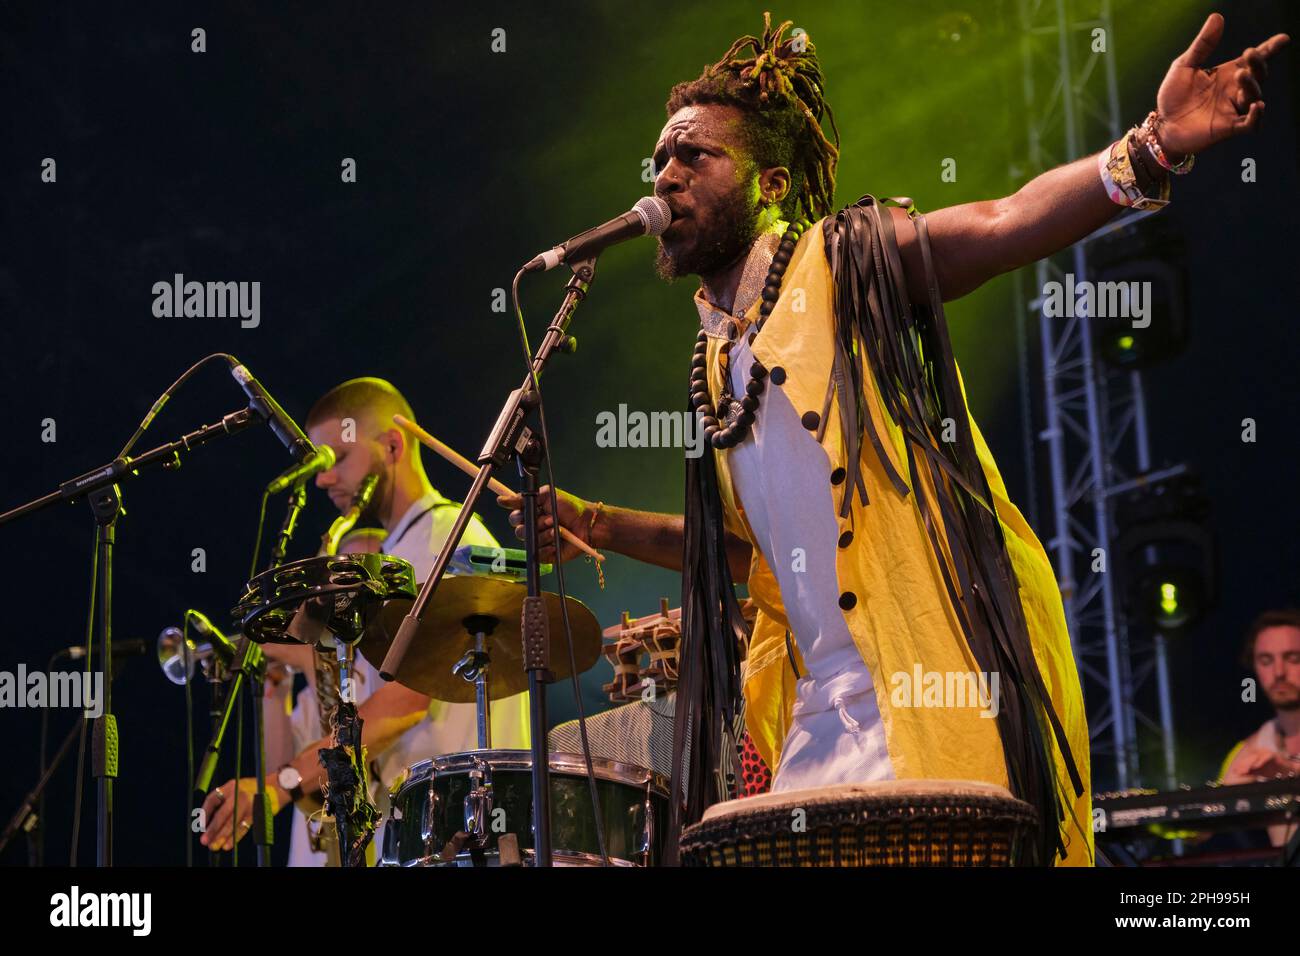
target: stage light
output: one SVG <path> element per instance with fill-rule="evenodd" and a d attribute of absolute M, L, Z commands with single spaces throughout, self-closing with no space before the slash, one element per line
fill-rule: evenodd
<path fill-rule="evenodd" d="M 1166 582 L 1160 585 L 1161 598 L 1160 605 L 1161 611 L 1167 616 L 1172 617 L 1178 609 L 1177 592 L 1176 585 Z"/>
<path fill-rule="evenodd" d="M 1177 631 L 1200 619 L 1216 597 L 1216 551 L 1209 523 L 1209 506 L 1196 477 L 1184 472 L 1139 485 L 1116 502 L 1115 515 L 1119 533 L 1115 540 L 1116 557 L 1115 570 L 1120 576 L 1124 607 L 1131 622 L 1168 631 Z"/>
<path fill-rule="evenodd" d="M 1091 320 L 1094 341 L 1099 354 L 1112 367 L 1125 370 L 1146 368 L 1176 356 L 1186 350 L 1190 336 L 1186 307 L 1186 280 L 1182 240 L 1166 226 L 1146 219 L 1098 239 L 1089 246 L 1090 275 L 1099 289 L 1098 299 L 1108 298 L 1125 306 L 1121 315 L 1098 315 Z M 1104 297 L 1099 290 L 1113 288 L 1123 294 Z M 1133 309 L 1140 305 L 1142 315 L 1133 314 Z"/>

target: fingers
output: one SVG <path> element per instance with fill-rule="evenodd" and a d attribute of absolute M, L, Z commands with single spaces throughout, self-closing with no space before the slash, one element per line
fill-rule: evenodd
<path fill-rule="evenodd" d="M 536 525 L 539 554 L 543 562 L 553 562 L 555 553 L 554 544 L 554 519 L 549 515 L 539 515 Z M 524 520 L 522 511 L 515 511 L 510 514 L 509 519 L 516 539 L 522 542 L 525 538 Z"/>
<path fill-rule="evenodd" d="M 1256 79 L 1249 70 L 1242 68 L 1236 72 L 1235 77 L 1238 87 L 1233 96 L 1234 107 L 1241 113 L 1245 113 L 1253 102 L 1262 99 L 1262 91 Z"/>
<path fill-rule="evenodd" d="M 1217 13 L 1212 13 L 1208 17 L 1197 36 L 1188 48 L 1176 62 L 1184 66 L 1198 67 L 1204 63 L 1217 46 L 1222 36 L 1224 25 L 1223 17 Z"/>
<path fill-rule="evenodd" d="M 1280 33 L 1273 36 L 1255 48 L 1263 58 L 1267 58 L 1273 55 L 1289 43 L 1289 35 L 1284 33 Z"/>
<path fill-rule="evenodd" d="M 234 797 L 240 782 L 232 779 L 209 793 L 202 804 L 206 825 L 200 841 L 203 846 L 215 851 L 229 850 L 232 846 L 231 827 L 234 812 Z M 251 829 L 252 803 L 251 793 L 239 789 L 239 822 L 237 826 L 236 840 L 241 839 Z"/>
<path fill-rule="evenodd" d="M 1247 48 L 1243 53 L 1241 59 L 1249 70 L 1256 80 L 1260 80 L 1268 75 L 1268 68 L 1266 60 L 1258 48 Z"/>
<path fill-rule="evenodd" d="M 224 800 L 217 800 L 213 809 L 206 814 L 206 827 L 200 842 L 205 846 L 215 850 L 221 850 L 229 841 L 229 832 L 233 811 L 233 801 L 228 797 Z"/>
<path fill-rule="evenodd" d="M 523 504 L 522 493 L 516 492 L 508 495 L 497 496 L 497 504 L 504 508 L 515 509 L 521 508 Z M 549 485 L 542 485 L 538 490 L 538 497 L 539 507 L 550 508 L 551 489 Z M 564 494 L 558 488 L 557 495 Z"/>
<path fill-rule="evenodd" d="M 1259 126 L 1265 111 L 1265 103 L 1261 100 L 1256 100 L 1250 104 L 1248 112 L 1241 116 L 1236 117 L 1233 124 L 1234 132 L 1253 131 Z"/>

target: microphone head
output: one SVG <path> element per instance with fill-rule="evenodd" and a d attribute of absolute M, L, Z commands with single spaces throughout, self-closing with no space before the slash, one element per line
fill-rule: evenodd
<path fill-rule="evenodd" d="M 354 498 L 353 505 L 360 513 L 364 513 L 371 503 L 380 477 L 374 474 L 369 474 L 362 482 Z"/>
<path fill-rule="evenodd" d="M 337 456 L 332 446 L 325 444 L 316 444 L 315 449 L 316 455 L 318 455 L 322 464 L 321 471 L 327 471 L 333 468 L 337 461 Z"/>
<path fill-rule="evenodd" d="M 647 235 L 658 236 L 664 232 L 672 222 L 671 210 L 666 202 L 657 196 L 647 196 L 638 200 L 633 209 L 645 225 Z"/>

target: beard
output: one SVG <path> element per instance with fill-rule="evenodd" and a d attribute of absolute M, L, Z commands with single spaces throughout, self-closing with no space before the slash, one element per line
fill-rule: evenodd
<path fill-rule="evenodd" d="M 371 473 L 376 475 L 378 479 L 376 486 L 369 503 L 360 513 L 357 523 L 357 527 L 382 527 L 384 515 L 392 501 L 393 481 L 388 469 L 380 467 Z"/>
<path fill-rule="evenodd" d="M 1274 709 L 1280 711 L 1287 711 L 1300 710 L 1300 694 L 1295 686 L 1287 682 L 1282 682 L 1266 689 L 1266 695 Z"/>
<path fill-rule="evenodd" d="M 686 275 L 708 276 L 730 265 L 748 252 L 758 237 L 760 204 L 758 198 L 749 199 L 745 185 L 739 184 L 713 209 L 708 223 L 703 225 L 699 218 L 692 218 L 695 231 L 688 244 L 667 243 L 660 237 L 656 259 L 656 270 L 662 279 L 669 282 Z"/>

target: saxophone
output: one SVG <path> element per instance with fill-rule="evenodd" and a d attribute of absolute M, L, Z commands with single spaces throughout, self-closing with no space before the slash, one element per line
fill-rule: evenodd
<path fill-rule="evenodd" d="M 340 647 L 337 653 L 324 652 L 318 645 L 314 650 L 317 701 L 322 735 L 337 746 L 339 706 L 345 694 L 350 703 L 355 703 L 355 694 L 352 686 L 351 647 Z M 341 542 L 355 526 L 373 498 L 379 477 L 372 474 L 363 480 L 348 511 L 338 517 L 322 537 L 320 553 L 327 556 L 337 555 Z M 319 829 L 311 833 L 313 849 L 326 852 L 331 866 L 340 866 L 338 836 L 334 818 L 323 806 L 310 815 L 319 822 Z M 341 671 L 339 663 L 345 656 L 349 665 Z"/>

